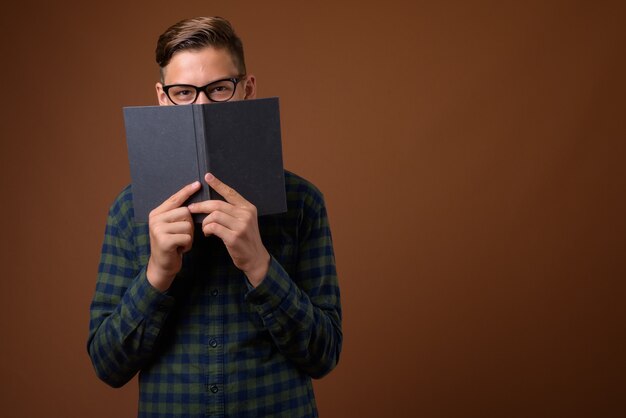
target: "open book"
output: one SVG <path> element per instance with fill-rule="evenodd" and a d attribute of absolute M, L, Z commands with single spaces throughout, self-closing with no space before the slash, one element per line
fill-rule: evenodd
<path fill-rule="evenodd" d="M 223 198 L 206 184 L 203 174 L 210 172 L 222 181 L 239 192 L 242 196 L 256 206 L 259 216 L 287 211 L 284 179 L 278 98 L 268 98 L 196 105 L 124 107 L 124 113 L 135 217 L 138 222 L 147 222 L 149 212 L 187 184 L 197 180 L 201 181 L 202 189 L 189 199 L 188 203 Z M 201 222 L 202 217 L 193 217 L 197 222 Z"/>

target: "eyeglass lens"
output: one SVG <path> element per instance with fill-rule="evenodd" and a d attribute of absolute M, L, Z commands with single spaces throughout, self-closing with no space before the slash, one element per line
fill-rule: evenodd
<path fill-rule="evenodd" d="M 209 99 L 216 102 L 229 100 L 234 95 L 236 84 L 230 80 L 220 80 L 205 87 L 203 90 Z M 178 104 L 189 104 L 195 101 L 199 90 L 195 86 L 187 85 L 177 85 L 169 87 L 168 95 L 172 101 Z"/>

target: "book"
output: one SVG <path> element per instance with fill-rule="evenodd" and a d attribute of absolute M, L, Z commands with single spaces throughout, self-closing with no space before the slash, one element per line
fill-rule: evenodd
<path fill-rule="evenodd" d="M 209 171 L 257 207 L 258 216 L 280 213 L 287 211 L 282 152 L 278 97 L 269 98 L 217 103 L 170 106 L 136 106 L 123 108 L 135 218 L 138 222 L 147 222 L 149 213 L 184 186 L 198 179 L 203 187 L 184 204 L 212 199 L 224 199 L 205 183 L 204 176 Z M 199 223 L 207 215 L 195 213 L 194 220 Z"/>

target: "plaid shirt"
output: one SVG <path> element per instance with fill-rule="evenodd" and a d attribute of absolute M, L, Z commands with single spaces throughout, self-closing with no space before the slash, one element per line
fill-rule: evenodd
<path fill-rule="evenodd" d="M 267 277 L 257 288 L 252 288 L 243 273 L 235 267 L 222 242 L 216 237 L 206 238 L 198 228 L 195 232 L 193 249 L 184 255 L 183 266 L 167 293 L 160 293 L 148 283 L 145 271 L 150 252 L 148 224 L 135 222 L 130 185 L 116 199 L 109 212 L 91 313 L 88 351 L 98 376 L 112 387 L 122 386 L 138 372 L 140 388 L 139 417 L 262 417 L 266 416 L 315 417 L 317 413 L 311 379 L 321 377 L 334 368 L 338 361 L 342 343 L 340 298 L 330 231 L 325 207 L 321 193 L 307 181 L 287 171 L 285 177 L 288 206 L 288 213 L 259 217 L 259 226 L 264 244 L 272 256 Z"/>

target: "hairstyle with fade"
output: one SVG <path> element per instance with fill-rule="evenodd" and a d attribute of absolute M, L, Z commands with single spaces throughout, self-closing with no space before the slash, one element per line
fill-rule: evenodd
<path fill-rule="evenodd" d="M 205 47 L 224 48 L 229 52 L 241 76 L 247 73 L 246 72 L 242 40 L 236 35 L 232 26 L 226 19 L 219 17 L 197 17 L 183 20 L 169 27 L 158 39 L 156 50 L 156 61 L 159 65 L 162 79 L 164 67 L 168 65 L 172 57 L 176 52 L 184 50 L 197 50 Z"/>

